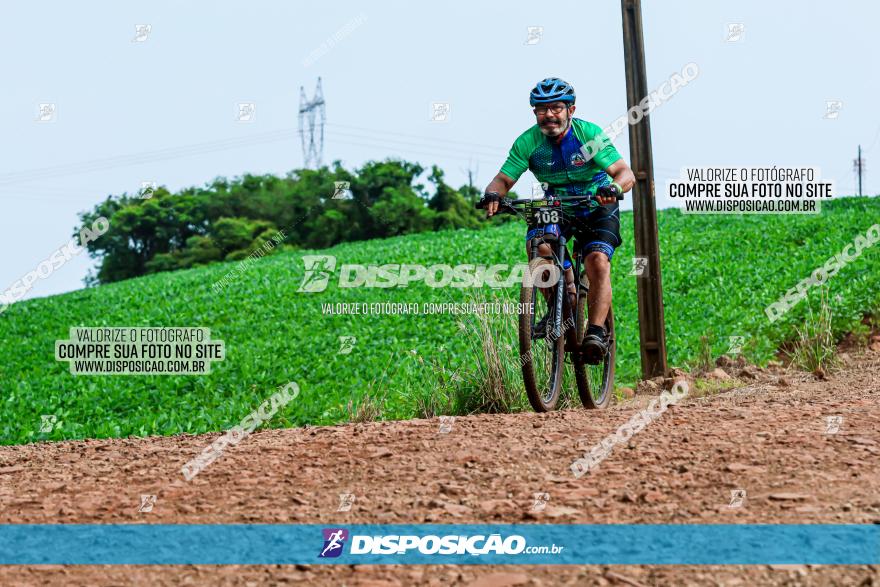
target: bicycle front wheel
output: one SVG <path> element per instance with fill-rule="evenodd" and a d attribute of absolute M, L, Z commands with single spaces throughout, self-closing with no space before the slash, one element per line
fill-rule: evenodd
<path fill-rule="evenodd" d="M 519 328 L 520 358 L 524 383 L 529 402 L 537 413 L 555 410 L 559 400 L 564 364 L 564 343 L 565 337 L 554 332 L 556 315 L 555 306 L 555 288 L 551 289 L 549 305 L 538 286 L 524 286 L 521 290 L 520 300 L 523 311 L 520 315 Z M 538 326 L 545 315 L 547 327 L 540 332 Z"/>

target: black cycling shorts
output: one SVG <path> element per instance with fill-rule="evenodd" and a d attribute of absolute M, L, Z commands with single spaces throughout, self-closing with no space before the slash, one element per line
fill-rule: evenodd
<path fill-rule="evenodd" d="M 574 218 L 567 218 L 562 224 L 562 233 L 568 242 L 573 236 L 581 248 L 582 256 L 594 251 L 604 252 L 610 262 L 616 248 L 622 244 L 620 233 L 619 204 L 615 202 L 611 204 L 597 206 L 592 210 L 579 213 Z M 558 236 L 560 231 L 560 224 L 554 224 L 528 230 L 526 237 L 527 242 L 533 238 L 540 236 L 550 239 Z M 570 262 L 566 259 L 565 268 L 570 267 Z"/>

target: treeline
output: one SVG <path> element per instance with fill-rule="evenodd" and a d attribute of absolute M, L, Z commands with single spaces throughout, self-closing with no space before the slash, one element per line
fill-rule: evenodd
<path fill-rule="evenodd" d="M 80 215 L 81 226 L 90 226 L 97 217 L 105 216 L 110 222 L 110 230 L 100 238 L 87 244 L 90 254 L 101 260 L 97 272 L 86 280 L 90 283 L 108 283 L 156 272 L 176 270 L 214 262 L 243 259 L 283 229 L 286 248 L 325 248 L 344 241 L 355 241 L 431 230 L 480 227 L 483 214 L 473 207 L 481 192 L 467 185 L 455 190 L 444 182 L 442 171 L 434 165 L 427 179 L 434 187 L 432 196 L 418 180 L 425 170 L 419 164 L 396 160 L 368 163 L 354 171 L 344 170 L 339 162 L 317 170 L 295 170 L 282 177 L 270 175 L 246 175 L 231 180 L 220 177 L 204 187 L 190 187 L 173 194 L 161 187 L 144 194 L 110 196 L 91 211 Z"/>

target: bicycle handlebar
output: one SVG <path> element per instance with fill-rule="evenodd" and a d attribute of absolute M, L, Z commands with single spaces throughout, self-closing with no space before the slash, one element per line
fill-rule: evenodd
<path fill-rule="evenodd" d="M 571 201 L 583 201 L 598 200 L 599 196 L 595 194 L 587 194 L 589 195 L 567 196 L 558 196 L 552 197 L 552 201 L 558 201 L 562 202 Z M 515 204 L 519 204 L 536 201 L 534 199 L 527 198 L 511 200 L 506 198 L 502 198 L 499 202 L 499 209 L 511 207 Z M 482 199 L 476 203 L 474 208 L 481 209 L 485 209 L 486 202 Z M 622 193 L 616 195 L 616 200 L 620 201 L 624 199 L 624 195 Z"/>

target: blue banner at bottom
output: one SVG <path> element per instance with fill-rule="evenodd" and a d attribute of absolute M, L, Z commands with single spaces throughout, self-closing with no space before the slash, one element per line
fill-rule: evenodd
<path fill-rule="evenodd" d="M 880 525 L 582 525 L 497 524 L 292 525 L 273 525 L 58 524 L 54 525 L 0 525 L 0 564 L 70 564 L 75 565 L 120 564 L 156 565 L 171 564 L 547 564 L 650 564 L 654 565 L 765 564 L 880 564 Z"/>

